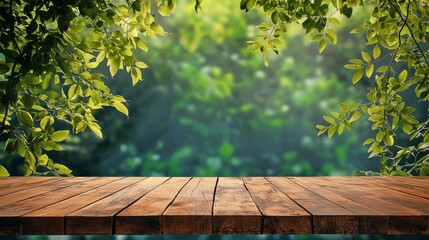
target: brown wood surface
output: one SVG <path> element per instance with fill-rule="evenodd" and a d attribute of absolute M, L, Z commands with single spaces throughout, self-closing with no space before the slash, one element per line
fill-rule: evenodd
<path fill-rule="evenodd" d="M 57 181 L 58 178 L 51 178 L 51 181 L 44 185 L 31 186 L 30 188 L 25 188 L 19 191 L 14 192 L 4 195 L 0 196 L 0 207 L 3 206 L 26 199 L 31 198 L 35 196 L 54 191 L 68 186 L 74 183 L 76 183 L 90 180 L 93 178 L 83 177 L 73 178 L 62 179 L 61 181 Z"/>
<path fill-rule="evenodd" d="M 264 178 L 256 177 L 244 178 L 244 183 L 252 198 L 263 215 L 263 233 L 268 234 L 272 233 L 277 234 L 289 234 L 312 233 L 311 222 L 311 215 L 304 209 L 292 200 L 286 195 Z"/>
<path fill-rule="evenodd" d="M 384 213 L 368 207 L 363 204 L 354 201 L 332 191 L 320 186 L 316 185 L 315 182 L 318 182 L 318 178 L 288 178 L 291 180 L 299 184 L 309 190 L 335 203 L 340 205 L 344 208 L 358 215 L 359 219 L 359 233 L 364 234 L 386 234 L 387 232 L 388 215 Z"/>
<path fill-rule="evenodd" d="M 170 179 L 147 194 L 121 212 L 115 217 L 116 233 L 119 234 L 161 234 L 161 215 L 174 199 L 180 191 L 190 179 L 189 177 L 176 177 Z"/>
<path fill-rule="evenodd" d="M 27 213 L 60 201 L 89 190 L 101 184 L 105 184 L 110 178 L 81 178 L 79 179 L 64 179 L 64 183 L 68 183 L 65 187 L 56 189 L 53 191 L 48 192 L 29 198 L 6 205 L 0 207 L 0 233 L 5 233 L 18 234 L 20 231 L 19 222 L 20 216 Z M 57 182 L 52 183 L 56 184 Z"/>
<path fill-rule="evenodd" d="M 312 214 L 313 222 L 313 232 L 317 234 L 333 233 L 342 234 L 353 234 L 358 233 L 358 216 L 352 212 L 334 202 L 330 201 L 323 197 L 301 186 L 290 180 L 283 177 L 269 177 L 267 179 L 292 199 Z"/>
<path fill-rule="evenodd" d="M 372 234 L 429 234 L 429 177 L 352 177 L 249 177 L 241 178 L 141 177 L 87 177 L 69 178 L 47 177 L 12 177 L 0 179 L 0 234 L 16 235 L 21 234 L 256 234 L 335 233 Z"/>
<path fill-rule="evenodd" d="M 214 193 L 217 181 L 217 178 L 193 178 L 183 188 L 172 203 L 164 212 L 162 216 L 162 230 L 164 234 L 212 234 L 212 214 Z"/>
<path fill-rule="evenodd" d="M 168 179 L 167 177 L 153 177 L 144 179 L 134 184 L 98 201 L 72 213 L 67 215 L 66 218 L 65 230 L 66 234 L 113 234 L 113 217 L 123 209 L 125 208 Z"/>
<path fill-rule="evenodd" d="M 36 186 L 48 184 L 57 181 L 61 179 L 59 178 L 50 178 L 30 177 L 10 177 L 6 178 L 0 178 L 0 195 L 4 195 L 23 190 L 28 189 L 30 189 Z"/>
<path fill-rule="evenodd" d="M 213 211 L 213 233 L 218 234 L 262 234 L 262 216 L 246 188 L 242 179 L 240 178 L 219 178 L 216 190 Z"/>
<path fill-rule="evenodd" d="M 64 224 L 65 216 L 103 198 L 116 192 L 136 182 L 141 180 L 141 178 L 116 178 L 114 179 L 108 178 L 105 184 L 83 193 L 53 204 L 29 213 L 22 215 L 20 219 L 21 223 L 21 234 L 28 234 L 47 235 L 58 234 L 60 235 L 65 234 Z"/>
<path fill-rule="evenodd" d="M 415 208 L 407 204 L 401 204 L 394 201 L 390 201 L 391 194 L 396 194 L 397 192 L 390 191 L 386 188 L 380 189 L 374 185 L 366 183 L 364 184 L 359 183 L 359 179 L 353 178 L 343 178 L 335 177 L 329 178 L 318 178 L 315 184 L 323 188 L 329 189 L 347 198 L 376 210 L 385 213 L 390 217 L 388 219 L 387 234 L 405 234 L 406 232 L 421 233 L 427 232 L 428 216 L 421 212 L 421 209 Z M 410 222 L 415 222 L 415 224 L 407 224 Z M 365 179 L 361 179 L 361 181 L 365 181 Z"/>

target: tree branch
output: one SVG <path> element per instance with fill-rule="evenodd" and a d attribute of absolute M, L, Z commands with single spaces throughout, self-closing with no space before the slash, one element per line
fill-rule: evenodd
<path fill-rule="evenodd" d="M 429 67 L 429 63 L 426 58 L 423 51 L 417 41 L 413 33 L 411 28 L 407 22 L 407 20 L 409 12 L 409 8 L 411 4 L 410 0 L 408 0 L 407 13 L 407 18 L 404 19 L 403 15 L 402 14 L 397 7 L 393 4 L 391 0 L 388 0 L 389 3 L 399 15 L 401 19 L 404 24 L 401 29 L 401 32 L 404 26 L 406 26 L 407 27 L 414 42 L 423 58 L 427 66 Z"/>

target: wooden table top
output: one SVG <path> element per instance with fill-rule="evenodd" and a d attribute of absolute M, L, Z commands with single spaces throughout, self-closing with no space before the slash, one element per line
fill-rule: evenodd
<path fill-rule="evenodd" d="M 429 234 L 429 177 L 246 177 L 242 178 L 186 177 L 85 177 L 68 178 L 47 177 L 11 177 L 0 179 L 0 234 L 16 235 L 21 234 L 201 234 L 360 234 Z"/>

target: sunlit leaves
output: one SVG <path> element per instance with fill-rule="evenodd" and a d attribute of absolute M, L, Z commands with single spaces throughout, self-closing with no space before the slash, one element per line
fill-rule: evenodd
<path fill-rule="evenodd" d="M 128 110 L 125 105 L 125 99 L 112 94 L 104 81 L 108 78 L 100 73 L 100 65 L 107 64 L 111 77 L 115 76 L 121 70 L 129 74 L 133 85 L 143 79 L 142 69 L 147 68 L 143 53 L 148 51 L 147 39 L 166 35 L 165 29 L 157 22 L 159 15 L 169 15 L 176 7 L 176 0 L 143 1 L 143 0 L 100 2 L 89 0 L 87 1 L 71 1 L 65 5 L 60 2 L 19 1 L 12 5 L 11 18 L 20 20 L 14 23 L 14 29 L 10 30 L 10 19 L 0 19 L 0 31 L 6 34 L 0 43 L 0 80 L 9 83 L 0 86 L 2 112 L 0 121 L 9 125 L 14 133 L 2 138 L 6 143 L 7 153 L 16 153 L 25 158 L 24 174 L 29 175 L 51 174 L 56 175 L 70 175 L 70 171 L 58 164 L 55 169 L 53 160 L 49 158 L 49 151 L 60 151 L 64 149 L 59 143 L 65 141 L 70 133 L 81 133 L 88 129 L 102 139 L 101 128 L 92 114 L 93 110 L 109 106 L 128 116 Z"/>
<path fill-rule="evenodd" d="M 374 59 L 378 59 L 381 53 L 381 47 L 380 49 L 379 45 L 375 45 L 373 49 L 373 55 Z"/>
<path fill-rule="evenodd" d="M 322 53 L 326 47 L 327 43 L 326 44 L 326 40 L 322 39 L 323 40 L 320 40 L 318 47 L 319 54 L 320 53 Z"/>
<path fill-rule="evenodd" d="M 55 171 L 62 175 L 71 176 L 71 172 L 72 172 L 69 168 L 62 164 L 55 163 L 54 165 Z"/>
<path fill-rule="evenodd" d="M 367 52 L 363 51 L 362 50 L 361 54 L 364 61 L 368 63 L 371 62 L 371 57 Z"/>
<path fill-rule="evenodd" d="M 94 134 L 100 138 L 104 138 L 103 137 L 101 130 L 101 127 L 95 122 L 88 122 L 87 124 L 90 129 Z"/>
<path fill-rule="evenodd" d="M 113 102 L 113 107 L 114 107 L 120 112 L 127 116 L 128 116 L 129 113 L 127 108 L 123 103 L 116 101 Z"/>
<path fill-rule="evenodd" d="M 52 141 L 56 142 L 60 142 L 65 140 L 69 134 L 69 131 L 67 130 L 59 130 L 61 131 L 57 131 L 53 133 L 52 133 L 51 137 Z"/>
<path fill-rule="evenodd" d="M 26 111 L 22 110 L 18 110 L 16 114 L 19 122 L 20 122 L 21 125 L 25 125 L 25 126 L 29 127 L 33 126 L 34 122 L 34 121 L 30 113 Z"/>
<path fill-rule="evenodd" d="M 5 177 L 9 176 L 9 172 L 7 170 L 4 166 L 0 165 L 0 177 Z"/>
<path fill-rule="evenodd" d="M 352 77 L 352 83 L 355 84 L 357 83 L 362 79 L 363 75 L 363 68 L 360 68 L 356 69 L 356 70 Z"/>

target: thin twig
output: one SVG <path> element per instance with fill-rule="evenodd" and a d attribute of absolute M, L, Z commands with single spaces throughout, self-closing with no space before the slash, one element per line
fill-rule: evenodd
<path fill-rule="evenodd" d="M 401 13 L 397 7 L 390 1 L 392 0 L 388 0 L 389 3 L 399 15 L 404 24 L 403 26 L 406 26 L 408 29 L 413 40 L 417 47 L 425 62 L 428 67 L 429 67 L 429 63 L 426 58 L 423 51 L 417 41 L 413 33 L 411 28 L 407 22 L 407 19 L 404 19 L 403 15 Z M 407 13 L 407 17 L 408 15 L 409 8 L 411 4 L 410 0 L 408 0 Z"/>

